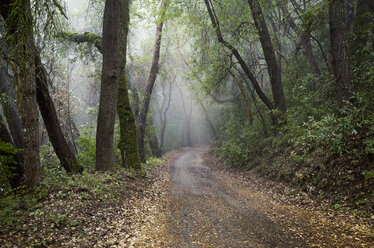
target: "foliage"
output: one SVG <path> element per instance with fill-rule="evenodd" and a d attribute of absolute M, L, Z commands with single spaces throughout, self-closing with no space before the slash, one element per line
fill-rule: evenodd
<path fill-rule="evenodd" d="M 156 168 L 164 162 L 162 159 L 154 157 L 151 157 L 147 159 L 146 164 L 147 166 L 152 168 Z"/>
<path fill-rule="evenodd" d="M 8 180 L 13 176 L 11 171 L 14 167 L 14 165 L 16 162 L 12 156 L 16 154 L 21 151 L 19 149 L 15 149 L 12 144 L 4 142 L 5 141 L 0 140 L 0 197 L 5 192 L 9 190 L 9 182 Z"/>
<path fill-rule="evenodd" d="M 94 136 L 81 135 L 76 141 L 78 148 L 79 152 L 77 156 L 78 157 L 78 161 L 83 167 L 94 168 L 96 160 L 96 140 Z"/>

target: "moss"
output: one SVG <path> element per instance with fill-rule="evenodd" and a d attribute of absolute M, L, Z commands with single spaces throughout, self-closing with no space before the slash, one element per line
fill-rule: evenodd
<path fill-rule="evenodd" d="M 125 76 L 121 74 L 121 78 L 118 93 L 118 105 L 117 109 L 119 118 L 120 128 L 120 140 L 118 144 L 118 147 L 120 151 L 123 166 L 141 170 L 141 165 L 138 148 L 137 135 L 135 120 L 131 107 L 128 94 L 127 83 Z"/>
<path fill-rule="evenodd" d="M 120 140 L 118 144 L 118 147 L 120 151 L 122 160 L 122 165 L 138 171 L 142 170 L 139 154 L 138 145 L 137 131 L 135 123 L 135 119 L 131 107 L 128 92 L 127 82 L 125 74 L 126 57 L 128 26 L 129 28 L 129 1 L 124 1 L 121 11 L 121 32 L 120 53 L 121 69 L 119 86 L 118 91 L 118 96 L 117 109 L 119 118 L 120 128 Z"/>

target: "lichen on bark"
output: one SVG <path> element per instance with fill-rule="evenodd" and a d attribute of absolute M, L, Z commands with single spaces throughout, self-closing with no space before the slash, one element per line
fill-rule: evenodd
<path fill-rule="evenodd" d="M 141 170 L 141 164 L 139 155 L 138 144 L 137 132 L 135 122 L 135 118 L 132 111 L 128 93 L 127 80 L 125 71 L 127 47 L 127 38 L 129 27 L 129 22 L 130 18 L 129 13 L 129 0 L 123 0 L 121 3 L 121 20 L 120 41 L 120 65 L 121 69 L 120 74 L 120 79 L 118 91 L 118 95 L 117 110 L 119 119 L 120 129 L 120 139 L 118 145 L 120 151 L 122 162 L 122 166 L 130 168 L 137 170 Z"/>

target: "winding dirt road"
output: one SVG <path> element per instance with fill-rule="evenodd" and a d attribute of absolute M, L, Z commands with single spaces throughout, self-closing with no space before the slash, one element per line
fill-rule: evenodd
<path fill-rule="evenodd" d="M 174 163 L 172 170 L 172 179 L 173 185 L 171 190 L 170 201 L 171 210 L 169 215 L 170 229 L 177 238 L 178 236 L 179 243 L 174 247 L 304 247 L 303 242 L 295 235 L 291 233 L 285 233 L 271 220 L 263 213 L 257 209 L 252 207 L 253 203 L 249 204 L 246 200 L 240 197 L 240 193 L 229 187 L 218 178 L 204 163 L 202 156 L 209 148 L 207 147 L 198 147 L 190 150 L 183 154 Z"/>
<path fill-rule="evenodd" d="M 208 145 L 199 147 L 187 148 L 174 154 L 167 166 L 161 167 L 161 176 L 151 191 L 153 201 L 145 201 L 142 218 L 129 247 L 186 248 L 226 248 L 257 247 L 270 248 L 274 247 L 290 248 L 297 247 L 304 248 L 373 247 L 374 241 L 374 233 L 373 224 L 367 219 L 363 219 L 351 214 L 323 209 L 306 196 L 299 199 L 297 195 L 286 193 L 287 187 L 254 177 L 243 171 L 235 171 L 218 165 L 210 155 Z M 283 191 L 274 190 L 279 186 Z"/>

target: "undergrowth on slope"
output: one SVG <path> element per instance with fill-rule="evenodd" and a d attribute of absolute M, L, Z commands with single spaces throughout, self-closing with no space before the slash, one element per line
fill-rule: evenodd
<path fill-rule="evenodd" d="M 222 115 L 225 120 L 220 129 L 219 136 L 214 145 L 213 150 L 216 156 L 233 166 L 249 169 L 265 177 L 286 182 L 301 190 L 307 191 L 317 199 L 326 199 L 330 200 L 332 207 L 338 210 L 342 203 L 359 210 L 362 215 L 369 216 L 374 212 L 374 107 L 372 101 L 372 93 L 374 89 L 374 67 L 369 67 L 373 63 L 368 62 L 359 68 L 354 68 L 356 89 L 350 101 L 342 110 L 338 110 L 335 99 L 334 82 L 328 73 L 318 77 L 308 74 L 293 83 L 290 78 L 286 78 L 285 83 L 291 89 L 287 93 L 288 104 L 287 117 L 287 124 L 275 130 L 268 130 L 271 125 L 270 118 L 267 119 L 267 134 L 264 134 L 264 126 L 257 114 L 253 126 L 248 123 L 242 106 L 232 106 L 228 109 L 222 109 Z"/>

